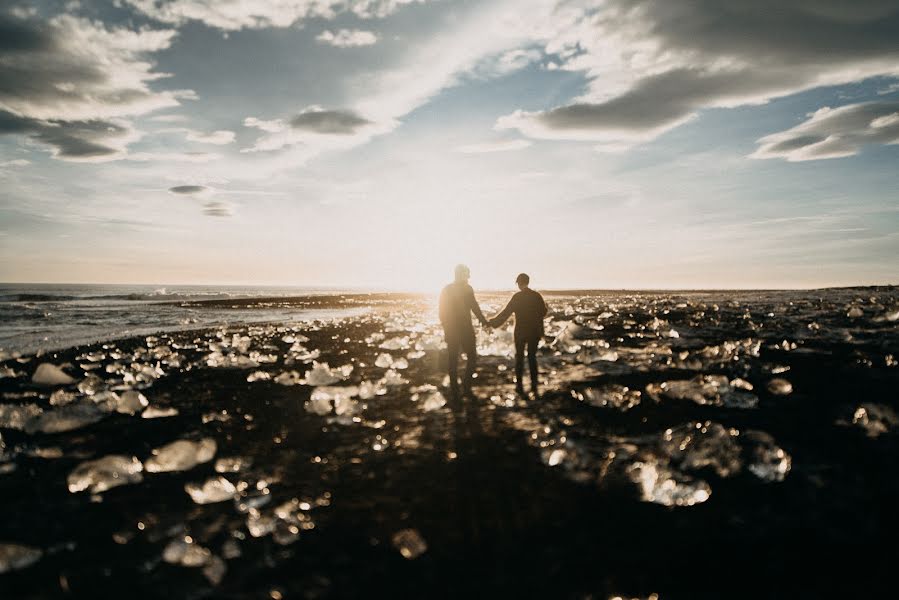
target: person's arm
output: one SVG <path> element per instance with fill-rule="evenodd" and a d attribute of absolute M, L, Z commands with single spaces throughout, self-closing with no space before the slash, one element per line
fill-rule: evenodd
<path fill-rule="evenodd" d="M 548 313 L 548 309 L 545 300 L 542 296 L 542 295 L 538 294 L 539 297 L 541 301 L 542 307 L 541 318 L 545 317 Z"/>
<path fill-rule="evenodd" d="M 514 311 L 515 296 L 514 295 L 507 304 L 505 308 L 497 315 L 491 319 L 489 323 L 493 327 L 497 327 L 501 326 L 504 322 L 508 320 Z"/>
<path fill-rule="evenodd" d="M 483 325 L 488 325 L 488 320 L 487 320 L 478 304 L 474 294 L 473 290 L 471 288 L 469 298 L 469 305 L 471 310 L 475 315 L 479 322 Z"/>

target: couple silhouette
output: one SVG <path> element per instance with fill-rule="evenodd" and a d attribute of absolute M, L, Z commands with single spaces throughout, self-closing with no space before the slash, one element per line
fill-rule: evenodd
<path fill-rule="evenodd" d="M 529 288 L 530 278 L 525 272 L 518 275 L 516 281 L 519 291 L 515 293 L 503 310 L 491 319 L 485 317 L 475 298 L 473 288 L 469 285 L 470 271 L 466 265 L 458 265 L 455 269 L 455 281 L 444 287 L 440 295 L 439 314 L 444 331 L 448 354 L 448 369 L 452 395 L 459 397 L 458 365 L 460 354 L 465 354 L 467 359 L 466 370 L 463 382 L 463 393 L 470 396 L 472 382 L 477 366 L 476 338 L 471 318 L 472 313 L 484 327 L 495 328 L 506 322 L 511 316 L 515 316 L 514 336 L 516 389 L 520 395 L 524 395 L 523 376 L 525 350 L 528 357 L 531 387 L 536 398 L 538 391 L 538 368 L 536 354 L 539 342 L 544 333 L 543 320 L 547 312 L 546 304 L 539 293 Z"/>

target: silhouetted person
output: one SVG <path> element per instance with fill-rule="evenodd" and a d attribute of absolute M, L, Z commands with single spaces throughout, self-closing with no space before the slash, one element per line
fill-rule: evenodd
<path fill-rule="evenodd" d="M 547 307 L 541 295 L 528 287 L 530 279 L 527 274 L 522 273 L 517 276 L 516 281 L 520 291 L 515 293 L 507 305 L 499 314 L 489 321 L 490 326 L 497 327 L 501 325 L 511 316 L 515 315 L 514 340 L 516 353 L 515 360 L 516 386 L 517 391 L 523 394 L 523 373 L 524 353 L 527 348 L 531 385 L 534 394 L 538 394 L 538 370 L 536 353 L 539 342 L 544 334 L 543 320 L 547 312 Z"/>
<path fill-rule="evenodd" d="M 443 326 L 448 353 L 448 370 L 453 397 L 458 398 L 458 362 L 460 353 L 465 353 L 467 360 L 463 391 L 470 395 L 472 381 L 477 362 L 475 334 L 471 318 L 472 311 L 481 324 L 486 326 L 487 322 L 475 298 L 472 287 L 468 283 L 471 271 L 464 265 L 458 265 L 455 269 L 455 282 L 443 288 L 440 296 L 439 309 L 440 320 Z"/>

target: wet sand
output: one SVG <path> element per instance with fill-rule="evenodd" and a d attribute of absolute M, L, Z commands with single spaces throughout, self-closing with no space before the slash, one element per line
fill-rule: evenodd
<path fill-rule="evenodd" d="M 251 325 L 144 337 L 4 361 L 2 429 L 0 556 L 0 598 L 102 597 L 241 598 L 445 597 L 675 598 L 841 598 L 894 592 L 891 546 L 896 528 L 897 388 L 899 381 L 899 291 L 889 289 L 804 292 L 552 295 L 550 328 L 542 358 L 543 392 L 540 398 L 519 398 L 513 393 L 508 333 L 481 335 L 482 360 L 474 397 L 456 403 L 444 386 L 443 358 L 431 308 L 421 297 L 331 298 L 327 308 L 370 305 L 369 314 L 305 326 Z M 118 455 L 142 462 L 141 480 L 95 492 L 69 490 L 73 472 L 87 461 Z M 169 472 L 148 472 L 156 450 L 176 440 L 211 440 L 217 449 L 209 461 Z M 63 406 L 101 406 L 98 421 L 64 432 L 46 432 Z M 153 409 L 177 409 L 175 416 L 151 418 L 119 413 L 126 390 L 141 390 Z M 42 386 L 30 382 L 39 364 L 65 365 L 73 384 Z M 200 505 L 185 490 L 185 484 L 219 481 L 220 501 Z M 481 299 L 498 309 L 499 295 Z"/>

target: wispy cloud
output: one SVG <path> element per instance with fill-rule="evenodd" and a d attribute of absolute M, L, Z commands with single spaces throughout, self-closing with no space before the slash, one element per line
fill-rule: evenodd
<path fill-rule="evenodd" d="M 316 40 L 322 43 L 341 48 L 346 48 L 368 46 L 375 44 L 378 40 L 378 36 L 374 33 L 370 31 L 358 30 L 341 29 L 335 32 L 326 30 L 316 36 Z"/>
<path fill-rule="evenodd" d="M 854 104 L 833 109 L 828 107 L 819 109 L 801 124 L 788 130 L 763 137 L 759 142 L 760 146 L 750 157 L 755 158 L 781 158 L 794 162 L 836 158 L 857 155 L 865 145 L 899 144 L 899 101 L 886 101 Z"/>

